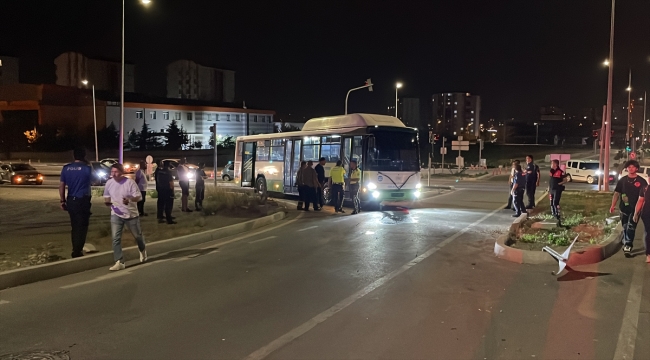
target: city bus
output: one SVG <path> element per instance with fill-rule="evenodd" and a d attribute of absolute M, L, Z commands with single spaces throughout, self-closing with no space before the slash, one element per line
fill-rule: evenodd
<path fill-rule="evenodd" d="M 240 186 L 254 188 L 264 198 L 268 192 L 294 195 L 298 195 L 296 176 L 301 161 L 313 161 L 316 165 L 321 157 L 326 158 L 325 175 L 329 178 L 329 171 L 340 160 L 348 173 L 350 160 L 355 160 L 362 171 L 360 190 L 360 197 L 362 209 L 379 208 L 384 205 L 409 206 L 420 197 L 420 171 L 418 129 L 406 127 L 397 117 L 371 114 L 351 114 L 346 115 L 309 119 L 300 131 L 265 134 L 237 137 L 236 144 L 234 166 L 235 183 Z M 329 201 L 329 188 L 326 184 L 324 190 L 325 198 Z M 350 199 L 347 185 L 344 199 Z"/>

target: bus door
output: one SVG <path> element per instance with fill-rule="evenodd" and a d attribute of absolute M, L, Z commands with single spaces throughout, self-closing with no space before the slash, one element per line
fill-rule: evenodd
<path fill-rule="evenodd" d="M 242 157 L 242 171 L 241 178 L 242 180 L 241 185 L 244 187 L 252 187 L 254 183 L 254 162 L 255 142 L 245 142 L 244 145 Z"/>
<path fill-rule="evenodd" d="M 298 139 L 292 140 L 288 139 L 285 143 L 284 173 L 284 193 L 293 194 L 297 194 L 298 192 L 296 185 L 296 176 L 297 172 L 300 167 L 302 140 Z"/>
<path fill-rule="evenodd" d="M 343 137 L 342 158 L 342 164 L 344 168 L 347 175 L 349 175 L 350 167 L 350 161 L 352 158 L 352 137 Z M 344 194 L 344 198 L 350 198 L 349 189 L 349 178 L 346 177 L 345 183 L 346 183 Z"/>

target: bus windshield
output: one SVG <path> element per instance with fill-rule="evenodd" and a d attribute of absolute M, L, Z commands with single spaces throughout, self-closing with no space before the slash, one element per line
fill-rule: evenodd
<path fill-rule="evenodd" d="M 368 160 L 365 165 L 365 170 L 374 171 L 420 171 L 417 133 L 414 131 L 402 131 L 378 129 L 372 129 L 372 135 L 368 140 Z"/>

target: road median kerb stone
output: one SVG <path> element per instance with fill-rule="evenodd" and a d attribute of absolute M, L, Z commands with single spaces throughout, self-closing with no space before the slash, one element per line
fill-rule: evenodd
<path fill-rule="evenodd" d="M 524 219 L 526 219 L 526 214 L 522 214 L 519 218 L 515 219 L 511 225 L 508 233 L 502 235 L 496 240 L 494 248 L 494 254 L 499 258 L 513 262 L 523 264 L 556 264 L 557 262 L 548 254 L 540 250 L 538 251 L 518 249 L 508 246 L 507 242 L 510 236 L 516 234 Z M 622 247 L 621 238 L 622 227 L 619 223 L 604 243 L 592 246 L 582 250 L 572 252 L 567 265 L 572 266 L 591 264 L 600 262 L 610 257 L 619 251 Z"/>
<path fill-rule="evenodd" d="M 103 267 L 107 268 L 114 263 L 112 251 L 106 251 L 77 258 L 12 270 L 0 273 L 0 290 L 50 279 Z M 281 211 L 270 215 L 220 228 L 170 239 L 163 240 L 147 244 L 147 256 L 153 256 L 231 236 L 257 229 L 283 219 L 287 216 L 287 212 Z M 126 260 L 132 260 L 140 258 L 137 246 L 122 249 Z"/>

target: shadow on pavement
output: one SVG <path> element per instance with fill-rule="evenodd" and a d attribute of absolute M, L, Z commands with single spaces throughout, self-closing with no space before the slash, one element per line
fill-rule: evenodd
<path fill-rule="evenodd" d="M 575 270 L 568 266 L 566 267 L 567 273 L 558 278 L 557 281 L 574 281 L 586 279 L 599 277 L 600 276 L 604 276 L 611 275 L 611 273 L 590 272 L 586 272 Z"/>

